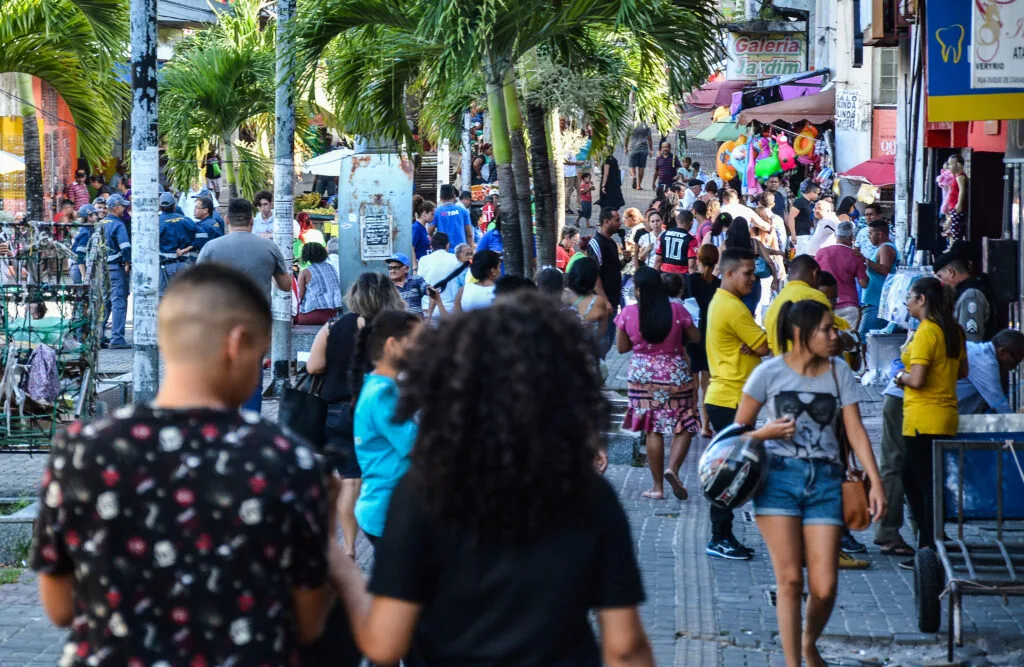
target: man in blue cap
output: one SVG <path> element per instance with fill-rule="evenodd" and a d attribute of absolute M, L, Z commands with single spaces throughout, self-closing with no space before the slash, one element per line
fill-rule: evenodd
<path fill-rule="evenodd" d="M 124 336 L 127 313 L 128 278 L 131 268 L 131 245 L 126 227 L 121 217 L 127 206 L 127 202 L 120 194 L 113 194 L 107 198 L 107 215 L 101 220 L 103 237 L 106 244 L 107 260 L 110 282 L 110 290 L 106 298 L 106 318 L 112 317 L 111 337 L 109 345 L 110 349 L 130 349 Z"/>
<path fill-rule="evenodd" d="M 190 219 L 181 214 L 175 212 L 176 203 L 172 193 L 162 193 L 159 198 L 159 242 L 160 268 L 159 295 L 162 296 L 167 287 L 168 282 L 177 271 L 185 266 L 187 249 L 192 246 L 194 236 L 197 230 L 195 223 Z"/>
<path fill-rule="evenodd" d="M 208 210 L 211 224 L 216 224 L 220 237 L 227 233 L 227 227 L 226 223 L 221 215 L 217 210 L 217 200 L 211 191 L 204 188 L 200 192 L 197 203 L 199 198 L 205 198 L 209 200 L 211 204 Z M 194 220 L 199 221 L 198 212 L 193 217 Z M 210 236 L 211 239 L 216 237 Z"/>
<path fill-rule="evenodd" d="M 405 303 L 407 312 L 422 316 L 423 312 L 422 299 L 428 295 L 426 281 L 420 276 L 409 276 L 410 260 L 405 253 L 395 253 L 385 261 L 388 268 L 389 276 Z"/>
<path fill-rule="evenodd" d="M 71 260 L 70 276 L 74 284 L 82 284 L 86 271 L 86 252 L 93 228 L 99 217 L 99 213 L 92 204 L 86 204 L 79 208 L 77 215 L 82 225 L 73 239 L 71 249 L 75 254 L 75 258 Z"/>

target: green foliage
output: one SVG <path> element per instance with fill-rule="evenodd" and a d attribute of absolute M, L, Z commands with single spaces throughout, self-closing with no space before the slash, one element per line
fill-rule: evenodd
<path fill-rule="evenodd" d="M 24 570 L 20 568 L 0 568 L 0 585 L 11 584 L 16 583 L 18 579 Z"/>
<path fill-rule="evenodd" d="M 116 79 L 112 63 L 125 58 L 128 32 L 128 5 L 126 0 L 3 0 L 0 14 L 0 72 L 18 72 L 38 77 L 53 86 L 67 104 L 78 130 L 78 142 L 83 155 L 94 165 L 108 157 L 122 117 L 130 107 L 129 87 Z"/>

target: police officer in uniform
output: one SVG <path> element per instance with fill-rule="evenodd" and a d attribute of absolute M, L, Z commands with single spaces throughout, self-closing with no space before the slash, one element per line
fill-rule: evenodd
<path fill-rule="evenodd" d="M 106 298 L 106 318 L 112 318 L 111 335 L 109 349 L 130 349 L 124 336 L 127 312 L 128 278 L 131 268 L 131 245 L 126 227 L 121 217 L 127 206 L 127 202 L 120 194 L 112 194 L 107 201 L 107 215 L 101 220 L 103 237 L 106 245 L 107 260 L 110 282 L 110 290 Z"/>
<path fill-rule="evenodd" d="M 70 276 L 74 284 L 82 284 L 86 269 L 86 253 L 94 225 L 99 217 L 99 213 L 92 204 L 86 204 L 79 208 L 78 215 L 82 225 L 73 239 L 71 249 L 76 258 L 70 260 Z"/>
<path fill-rule="evenodd" d="M 217 223 L 214 215 L 215 209 L 211 199 L 201 196 L 196 199 L 194 212 L 195 218 L 195 234 L 190 246 L 186 249 L 188 264 L 194 264 L 200 252 L 207 242 L 224 235 L 224 226 Z"/>
<path fill-rule="evenodd" d="M 159 199 L 159 237 L 160 271 L 159 294 L 162 296 L 172 276 L 179 270 L 185 267 L 187 249 L 192 245 L 194 236 L 196 232 L 196 224 L 190 219 L 175 211 L 176 203 L 173 196 L 169 193 L 162 193 Z"/>

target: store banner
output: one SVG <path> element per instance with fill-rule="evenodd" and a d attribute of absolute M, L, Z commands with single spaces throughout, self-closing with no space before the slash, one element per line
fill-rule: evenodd
<path fill-rule="evenodd" d="M 726 80 L 753 80 L 801 73 L 805 70 L 807 47 L 806 38 L 803 33 L 788 32 L 774 33 L 752 33 L 730 32 L 726 44 L 727 53 Z"/>
<path fill-rule="evenodd" d="M 871 154 L 872 158 L 891 155 L 896 155 L 897 109 L 877 108 L 873 110 L 872 125 L 872 143 Z"/>
<path fill-rule="evenodd" d="M 997 88 L 972 88 L 975 70 L 972 65 L 972 58 L 978 59 L 974 49 L 972 15 L 976 10 L 974 1 L 931 1 L 925 4 L 927 37 L 926 58 L 927 93 L 927 118 L 929 122 L 1024 119 L 1024 82 Z M 991 23 L 978 41 L 980 55 L 994 63 L 1005 57 L 1017 63 L 1006 76 L 1013 78 L 1024 72 L 1024 45 L 1014 40 L 1015 48 L 1005 34 L 1008 30 L 1012 36 L 1019 30 L 1018 23 L 1008 24 L 1006 18 L 1024 11 L 1024 0 L 1010 0 L 1001 4 L 993 0 L 975 0 L 986 7 L 996 5 L 1002 17 L 1002 33 L 997 40 L 991 28 L 996 24 Z M 978 69 L 988 77 L 996 70 Z M 1013 59 L 1014 53 L 1021 53 L 1021 58 Z M 985 10 L 985 15 L 991 15 L 992 10 Z M 1018 34 L 1013 40 L 1022 39 Z M 991 48 L 998 43 L 998 49 Z M 980 59 L 976 64 L 984 64 Z"/>
<path fill-rule="evenodd" d="M 972 87 L 986 89 L 1024 88 L 1024 0 L 977 0 L 970 3 L 972 8 L 972 30 L 973 42 L 971 52 Z"/>

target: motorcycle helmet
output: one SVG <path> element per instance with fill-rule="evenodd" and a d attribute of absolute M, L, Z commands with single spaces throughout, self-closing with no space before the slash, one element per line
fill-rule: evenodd
<path fill-rule="evenodd" d="M 758 492 L 767 473 L 768 467 L 767 455 L 763 442 L 745 434 L 753 430 L 751 426 L 732 424 L 718 433 L 700 457 L 698 470 L 701 487 L 706 497 L 714 504 L 729 509 L 734 509 L 744 504 Z"/>

